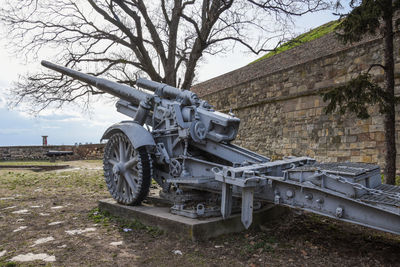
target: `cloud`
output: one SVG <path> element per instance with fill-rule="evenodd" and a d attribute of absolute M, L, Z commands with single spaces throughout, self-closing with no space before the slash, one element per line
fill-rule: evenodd
<path fill-rule="evenodd" d="M 40 116 L 35 116 L 23 111 L 21 107 L 16 110 L 8 110 L 4 107 L 0 107 L 0 146 L 17 145 L 41 145 L 42 140 L 41 135 L 48 135 L 48 143 L 56 145 L 82 143 L 98 143 L 104 131 L 111 125 L 122 120 L 126 120 L 127 117 L 117 112 L 113 104 L 107 103 L 102 104 L 98 102 L 95 106 L 91 114 L 82 114 L 72 107 L 66 107 L 63 109 L 45 110 Z"/>
<path fill-rule="evenodd" d="M 0 136 L 3 135 L 19 135 L 26 134 L 32 131 L 30 130 L 32 129 L 22 128 L 9 128 L 5 129 L 0 129 Z"/>
<path fill-rule="evenodd" d="M 0 109 L 5 108 L 7 107 L 7 103 L 5 97 L 0 94 Z"/>
<path fill-rule="evenodd" d="M 10 82 L 5 80 L 0 80 L 0 88 L 6 88 L 10 86 Z"/>
<path fill-rule="evenodd" d="M 42 129 L 59 129 L 62 127 L 56 126 L 43 126 Z"/>
<path fill-rule="evenodd" d="M 78 121 L 83 120 L 82 116 L 80 116 L 73 114 L 53 114 L 49 115 L 46 115 L 37 117 L 40 118 L 41 120 L 48 121 L 67 122 L 74 121 Z"/>

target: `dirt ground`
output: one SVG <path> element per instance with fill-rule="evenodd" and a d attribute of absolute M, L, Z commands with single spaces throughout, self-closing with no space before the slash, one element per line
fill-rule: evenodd
<path fill-rule="evenodd" d="M 96 209 L 98 200 L 110 197 L 102 177 L 101 161 L 67 162 L 74 168 L 64 170 L 41 172 L 34 172 L 27 170 L 0 169 L 0 266 L 323 266 L 400 266 L 400 237 L 340 222 L 311 214 L 297 213 L 292 212 L 280 219 L 272 222 L 267 222 L 255 229 L 241 233 L 222 236 L 208 241 L 194 242 L 165 233 L 155 228 L 145 226 L 139 222 L 129 223 L 102 213 Z"/>

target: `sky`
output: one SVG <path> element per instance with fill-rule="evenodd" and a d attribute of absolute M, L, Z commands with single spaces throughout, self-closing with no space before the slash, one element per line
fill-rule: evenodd
<path fill-rule="evenodd" d="M 23 64 L 23 60 L 15 56 L 11 55 L 5 47 L 5 40 L 0 40 L 0 146 L 6 146 L 41 145 L 42 141 L 42 135 L 48 135 L 48 145 L 69 145 L 79 143 L 83 144 L 88 143 L 99 143 L 101 137 L 103 133 L 110 125 L 129 118 L 117 112 L 115 108 L 115 100 L 107 99 L 94 104 L 90 113 L 83 113 L 80 108 L 73 104 L 66 106 L 62 109 L 56 110 L 46 110 L 38 116 L 34 117 L 24 111 L 23 107 L 19 107 L 12 109 L 8 109 L 5 92 L 5 89 L 11 86 L 13 82 L 17 80 L 18 75 L 24 75 L 28 68 Z M 206 55 L 202 64 L 198 69 L 198 81 L 201 82 L 234 70 L 244 66 L 263 55 L 248 54 L 242 47 L 236 46 L 235 49 L 223 55 L 215 56 Z M 296 27 L 295 32 L 300 34 L 337 18 L 333 15 L 331 11 L 326 11 L 302 17 L 296 21 Z M 30 64 L 30 68 L 41 67 L 39 60 Z"/>

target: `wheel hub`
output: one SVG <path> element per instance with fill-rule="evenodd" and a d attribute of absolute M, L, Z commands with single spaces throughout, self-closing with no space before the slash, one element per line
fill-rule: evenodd
<path fill-rule="evenodd" d="M 125 171 L 124 164 L 121 162 L 120 162 L 112 167 L 114 168 L 112 169 L 114 174 L 119 175 L 123 174 Z"/>

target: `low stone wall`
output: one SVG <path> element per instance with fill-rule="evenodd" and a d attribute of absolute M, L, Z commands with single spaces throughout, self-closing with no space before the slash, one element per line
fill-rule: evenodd
<path fill-rule="evenodd" d="M 382 39 L 370 38 L 352 46 L 345 46 L 337 42 L 334 36 L 331 34 L 303 45 L 194 86 L 193 91 L 197 92 L 201 98 L 208 100 L 218 110 L 226 112 L 231 108 L 237 117 L 242 120 L 236 144 L 274 158 L 279 158 L 286 155 L 308 155 L 320 161 L 344 161 L 376 163 L 384 167 L 384 135 L 383 118 L 378 112 L 376 107 L 371 109 L 372 117 L 367 120 L 360 120 L 351 115 L 341 117 L 334 115 L 325 115 L 323 109 L 327 105 L 322 101 L 321 93 L 330 88 L 343 84 L 362 71 L 366 71 L 371 63 L 382 63 Z M 399 93 L 400 75 L 400 59 L 399 52 L 400 36 L 396 34 L 395 46 L 396 92 Z M 373 68 L 371 72 L 379 83 L 383 81 L 383 71 L 379 68 Z M 400 140 L 398 136 L 397 140 L 398 148 L 397 165 L 400 169 Z M 400 130 L 400 113 L 396 110 L 398 134 Z"/>
<path fill-rule="evenodd" d="M 101 159 L 103 156 L 104 148 L 105 144 L 88 144 L 86 145 L 81 145 L 77 146 L 65 145 L 56 146 L 52 145 L 48 146 L 6 146 L 0 147 L 0 161 L 23 160 L 21 161 L 36 160 L 47 160 L 50 158 L 45 155 L 49 150 L 64 151 L 73 151 L 74 154 L 72 155 L 56 157 L 65 160 L 76 160 L 97 159 Z"/>

